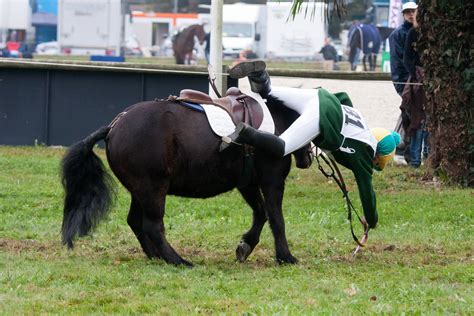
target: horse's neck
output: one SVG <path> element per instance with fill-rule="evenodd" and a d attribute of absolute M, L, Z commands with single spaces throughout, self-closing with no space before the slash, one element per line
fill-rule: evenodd
<path fill-rule="evenodd" d="M 299 114 L 293 110 L 287 107 L 280 101 L 268 95 L 267 100 L 267 105 L 275 123 L 275 131 L 279 134 L 283 133 L 299 116 Z"/>

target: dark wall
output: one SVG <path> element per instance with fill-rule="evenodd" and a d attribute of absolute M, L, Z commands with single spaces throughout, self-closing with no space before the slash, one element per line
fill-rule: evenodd
<path fill-rule="evenodd" d="M 76 69 L 72 66 L 65 69 L 44 67 L 39 69 L 35 68 L 16 67 L 0 68 L 0 145 L 32 145 L 36 143 L 50 145 L 69 145 L 83 138 L 101 126 L 109 124 L 112 119 L 125 108 L 140 101 L 149 100 L 156 98 L 165 98 L 171 94 L 176 95 L 181 89 L 188 88 L 208 92 L 207 74 L 203 71 L 188 74 L 173 72 L 156 72 L 150 73 L 145 70 L 125 71 L 105 71 L 99 68 L 86 70 Z"/>

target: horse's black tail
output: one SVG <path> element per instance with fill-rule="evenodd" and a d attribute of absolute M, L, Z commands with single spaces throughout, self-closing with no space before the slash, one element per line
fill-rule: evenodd
<path fill-rule="evenodd" d="M 94 145 L 100 140 L 104 139 L 110 131 L 110 127 L 102 127 L 83 140 L 71 146 L 62 160 L 61 167 L 62 184 L 65 190 L 64 209 L 62 228 L 62 243 L 73 249 L 73 241 L 76 236 L 85 236 L 106 216 L 109 210 L 114 192 L 113 189 L 113 181 L 110 175 L 107 173 L 103 164 L 99 157 L 93 151 Z"/>

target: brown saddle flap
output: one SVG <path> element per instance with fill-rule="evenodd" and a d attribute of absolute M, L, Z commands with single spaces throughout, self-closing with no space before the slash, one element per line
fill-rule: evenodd
<path fill-rule="evenodd" d="M 207 94 L 200 91 L 188 89 L 181 90 L 179 97 L 176 101 L 185 101 L 203 104 L 212 104 L 220 107 L 227 111 L 236 125 L 240 122 L 244 122 L 255 128 L 259 128 L 263 120 L 263 110 L 258 101 L 251 97 L 242 93 L 237 87 L 231 87 L 226 91 L 226 95 L 222 98 L 214 99 Z"/>

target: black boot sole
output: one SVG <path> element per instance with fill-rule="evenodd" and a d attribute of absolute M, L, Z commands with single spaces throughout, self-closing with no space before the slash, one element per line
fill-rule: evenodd
<path fill-rule="evenodd" d="M 249 62 L 242 62 L 238 64 L 231 69 L 230 68 L 229 74 L 231 78 L 238 79 L 243 78 L 254 72 L 260 72 L 265 70 L 266 69 L 266 65 L 264 61 L 258 60 L 257 61 Z"/>

